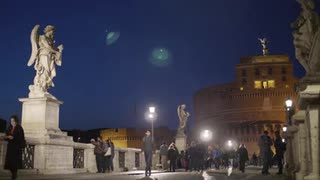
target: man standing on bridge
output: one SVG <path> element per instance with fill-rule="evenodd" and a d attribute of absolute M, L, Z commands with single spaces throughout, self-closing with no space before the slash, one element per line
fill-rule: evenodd
<path fill-rule="evenodd" d="M 144 152 L 146 168 L 145 171 L 145 176 L 151 176 L 152 157 L 153 149 L 153 140 L 151 136 L 150 137 L 151 133 L 149 130 L 147 130 L 143 139 L 143 143 L 142 150 Z"/>

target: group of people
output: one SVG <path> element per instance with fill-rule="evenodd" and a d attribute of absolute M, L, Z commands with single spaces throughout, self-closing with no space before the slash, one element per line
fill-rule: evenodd
<path fill-rule="evenodd" d="M 264 134 L 260 137 L 259 142 L 260 152 L 260 156 L 262 159 L 263 168 L 262 169 L 262 174 L 267 175 L 271 173 L 269 173 L 269 169 L 273 164 L 275 160 L 278 164 L 278 173 L 276 174 L 282 174 L 283 172 L 283 163 L 284 153 L 286 150 L 286 143 L 282 141 L 279 130 L 275 132 L 275 138 L 274 142 L 268 134 L 268 131 L 264 131 Z M 274 156 L 272 151 L 271 147 L 273 144 L 276 152 Z"/>
<path fill-rule="evenodd" d="M 99 136 L 98 135 L 97 140 L 93 139 L 91 139 L 91 143 L 95 146 L 94 149 L 94 153 L 96 157 L 97 173 L 99 173 L 112 172 L 114 169 L 113 165 L 114 151 L 114 143 L 109 139 L 108 139 L 105 141 L 104 142 L 101 136 Z"/>
<path fill-rule="evenodd" d="M 246 164 L 249 159 L 248 152 L 244 144 L 241 144 L 238 149 L 230 148 L 222 149 L 217 146 L 213 148 L 210 146 L 205 146 L 204 144 L 193 141 L 189 147 L 184 151 L 179 152 L 174 143 L 172 143 L 168 146 L 165 142 L 160 147 L 160 160 L 163 170 L 167 170 L 175 172 L 177 166 L 180 168 L 185 168 L 186 171 L 198 171 L 210 168 L 213 166 L 218 170 L 221 166 L 225 168 L 232 167 L 237 168 L 244 173 Z M 277 174 L 282 174 L 283 170 L 283 163 L 284 153 L 286 149 L 286 145 L 281 138 L 279 130 L 275 132 L 275 140 L 272 140 L 268 135 L 268 131 L 264 131 L 264 134 L 259 138 L 260 156 L 263 165 L 262 174 L 266 175 L 269 174 L 269 169 L 276 161 L 278 165 L 279 170 Z M 142 148 L 145 153 L 146 163 L 146 175 L 151 176 L 151 162 L 153 150 L 153 141 L 148 130 L 143 140 L 143 146 Z M 252 160 L 254 165 L 257 165 L 258 159 L 257 155 L 254 152 Z M 274 156 L 271 147 L 273 145 L 274 145 L 276 152 Z"/>

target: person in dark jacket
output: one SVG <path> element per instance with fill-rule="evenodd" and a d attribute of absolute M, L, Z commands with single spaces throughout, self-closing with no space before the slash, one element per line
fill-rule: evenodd
<path fill-rule="evenodd" d="M 148 130 L 147 130 L 144 137 L 143 138 L 142 143 L 143 141 L 142 151 L 144 152 L 145 158 L 146 169 L 145 170 L 145 176 L 151 176 L 152 157 L 153 151 L 153 140 L 151 136 L 151 132 Z"/>
<path fill-rule="evenodd" d="M 175 172 L 178 154 L 179 153 L 174 143 L 172 143 L 169 147 L 168 151 L 168 155 L 167 156 L 170 162 L 169 166 L 170 172 Z"/>
<path fill-rule="evenodd" d="M 249 160 L 248 153 L 247 149 L 246 149 L 244 144 L 241 144 L 240 148 L 238 149 L 239 159 L 239 166 L 240 172 L 241 170 L 244 174 L 245 170 L 245 162 Z"/>
<path fill-rule="evenodd" d="M 164 141 L 160 147 L 160 153 L 159 151 L 160 157 L 160 162 L 162 166 L 163 171 L 164 170 L 167 170 L 168 169 L 167 165 L 167 161 L 168 147 L 166 143 Z"/>
<path fill-rule="evenodd" d="M 110 139 L 107 139 L 105 144 L 104 145 L 104 149 L 105 155 L 104 153 L 105 161 L 105 166 L 104 170 L 105 169 L 109 172 L 113 171 L 112 164 L 114 163 L 112 162 L 114 154 L 114 148 L 113 143 L 112 145 Z"/>
<path fill-rule="evenodd" d="M 284 153 L 286 149 L 286 145 L 285 142 L 283 142 L 279 131 L 276 131 L 275 134 L 276 138 L 274 142 L 274 146 L 276 151 L 275 158 L 275 159 L 278 163 L 278 169 L 279 169 L 277 174 L 282 174 L 283 166 L 283 161 Z"/>
<path fill-rule="evenodd" d="M 91 143 L 95 146 L 94 151 L 94 153 L 96 157 L 97 173 L 104 173 L 106 170 L 106 164 L 104 154 L 105 154 L 104 149 L 104 143 L 101 136 L 98 136 L 96 141 L 93 139 L 91 139 Z"/>
<path fill-rule="evenodd" d="M 115 155 L 115 150 L 114 149 L 115 147 L 113 142 L 109 139 L 109 142 L 111 146 L 111 154 L 112 152 L 111 160 L 110 164 L 111 163 L 110 165 L 111 167 L 111 171 L 115 171 L 114 170 L 113 160 Z"/>
<path fill-rule="evenodd" d="M 24 135 L 24 131 L 21 125 L 18 124 L 19 120 L 17 116 L 11 116 L 10 119 L 10 125 L 6 133 L 6 136 L 5 136 L 1 138 L 7 141 L 8 141 L 7 148 L 7 150 L 5 162 L 5 167 L 3 168 L 10 170 L 11 174 L 12 174 L 11 179 L 14 180 L 17 178 L 18 169 L 22 169 L 22 152 L 26 145 L 26 143 Z"/>
<path fill-rule="evenodd" d="M 271 148 L 272 144 L 273 144 L 271 139 L 269 135 L 268 137 L 268 131 L 264 131 L 264 134 L 260 137 L 259 142 L 260 151 L 260 155 L 262 159 L 263 163 L 262 174 L 266 175 L 270 174 L 269 172 L 269 168 L 271 163 L 272 157 L 272 152 Z"/>
<path fill-rule="evenodd" d="M 252 161 L 254 166 L 257 166 L 258 164 L 258 158 L 255 152 L 254 153 L 252 156 Z"/>

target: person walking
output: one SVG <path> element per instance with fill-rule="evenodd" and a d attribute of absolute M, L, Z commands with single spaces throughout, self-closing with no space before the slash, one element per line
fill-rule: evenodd
<path fill-rule="evenodd" d="M 22 152 L 26 145 L 26 143 L 24 135 L 24 131 L 21 125 L 19 125 L 19 121 L 18 117 L 14 115 L 10 117 L 10 124 L 5 136 L 1 137 L 1 139 L 8 141 L 4 168 L 10 170 L 11 174 L 11 179 L 14 180 L 17 178 L 18 174 L 18 169 L 22 169 Z"/>
<path fill-rule="evenodd" d="M 112 171 L 111 167 L 112 155 L 112 147 L 110 141 L 110 139 L 107 139 L 106 143 L 104 145 L 104 149 L 105 155 L 104 153 L 105 160 L 104 167 L 105 165 L 104 169 L 108 171 L 106 172 L 110 172 Z"/>
<path fill-rule="evenodd" d="M 145 169 L 145 176 L 151 176 L 152 157 L 153 151 L 153 140 L 151 136 L 151 133 L 148 129 L 145 133 L 145 137 L 144 135 L 142 142 L 142 151 L 144 152 L 146 168 Z"/>
<path fill-rule="evenodd" d="M 104 154 L 105 154 L 104 149 L 104 144 L 101 136 L 98 136 L 96 141 L 93 139 L 90 140 L 93 145 L 95 146 L 94 149 L 94 153 L 96 157 L 96 163 L 97 169 L 97 173 L 104 173 L 106 169 L 105 170 L 106 166 L 105 163 L 106 165 L 106 163 L 104 159 L 105 159 Z"/>
<path fill-rule="evenodd" d="M 244 144 L 241 144 L 240 148 L 238 149 L 239 159 L 239 170 L 243 172 L 244 174 L 245 170 L 245 163 L 248 159 L 249 161 L 248 152 Z"/>
<path fill-rule="evenodd" d="M 269 135 L 268 137 L 268 131 L 264 131 L 264 134 L 260 137 L 259 142 L 260 151 L 260 155 L 262 159 L 263 166 L 262 170 L 262 174 L 266 175 L 270 174 L 269 171 L 270 163 L 271 165 L 272 153 L 271 148 L 272 144 L 273 144 L 271 139 Z"/>
<path fill-rule="evenodd" d="M 169 146 L 168 153 L 168 158 L 170 162 L 169 164 L 169 168 L 170 172 L 175 172 L 177 160 L 178 154 L 179 153 L 174 143 L 173 143 Z"/>
<path fill-rule="evenodd" d="M 110 145 L 111 149 L 111 151 L 112 157 L 111 155 L 110 163 L 111 171 L 114 171 L 113 158 L 114 160 L 115 153 L 115 149 L 114 151 L 115 147 L 114 144 L 111 140 L 110 138 L 109 140 Z"/>
<path fill-rule="evenodd" d="M 258 164 L 258 158 L 255 152 L 254 152 L 252 156 L 252 162 L 254 166 L 257 166 Z"/>
<path fill-rule="evenodd" d="M 274 146 L 276 151 L 275 158 L 274 158 L 278 163 L 278 173 L 277 173 L 278 175 L 282 174 L 283 168 L 283 161 L 284 153 L 286 149 L 286 143 L 282 141 L 282 139 L 280 135 L 280 133 L 281 132 L 277 131 L 275 133 L 276 138 L 274 142 Z"/>
<path fill-rule="evenodd" d="M 168 147 L 166 143 L 167 142 L 163 142 L 161 146 L 160 145 L 160 150 L 159 155 L 160 153 L 160 159 L 162 167 L 162 168 L 164 171 L 168 169 L 167 161 Z"/>

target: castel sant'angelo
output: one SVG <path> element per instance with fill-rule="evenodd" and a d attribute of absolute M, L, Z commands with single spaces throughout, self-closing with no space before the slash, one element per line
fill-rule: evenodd
<path fill-rule="evenodd" d="M 210 128 L 214 134 L 213 142 L 223 147 L 226 141 L 230 140 L 234 141 L 237 146 L 243 143 L 247 148 L 250 155 L 254 153 L 259 154 L 258 141 L 264 130 L 268 130 L 271 137 L 273 137 L 276 130 L 282 131 L 286 119 L 285 100 L 290 97 L 294 102 L 296 101 L 295 84 L 298 80 L 293 75 L 293 67 L 288 55 L 270 55 L 266 46 L 266 39 L 260 39 L 263 47 L 263 55 L 244 57 L 240 58 L 240 63 L 235 67 L 236 75 L 234 81 L 225 84 L 217 85 L 201 89 L 196 92 L 193 97 L 195 118 L 197 129 Z"/>

